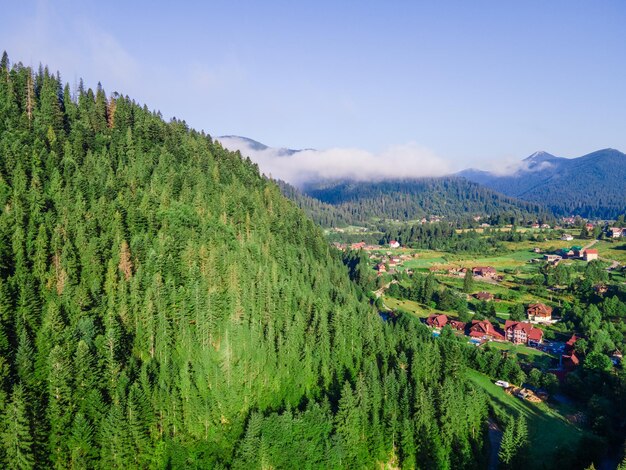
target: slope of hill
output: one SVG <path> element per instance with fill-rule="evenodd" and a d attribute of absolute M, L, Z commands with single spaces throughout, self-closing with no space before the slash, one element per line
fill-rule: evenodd
<path fill-rule="evenodd" d="M 626 203 L 626 193 L 623 188 L 626 177 L 626 155 L 614 149 L 605 149 L 574 159 L 558 158 L 544 152 L 538 152 L 523 160 L 517 170 L 505 176 L 478 170 L 463 170 L 458 175 L 513 197 L 543 203 L 559 215 L 577 214 L 586 217 L 613 218 L 622 213 Z"/>
<path fill-rule="evenodd" d="M 362 468 L 385 464 L 432 468 L 475 468 L 484 460 L 486 397 L 458 372 L 466 357 L 454 338 L 434 341 L 428 329 L 408 319 L 384 323 L 349 279 L 347 271 L 318 228 L 269 181 L 261 177 L 256 166 L 175 120 L 168 122 L 122 95 L 108 98 L 103 90 L 79 89 L 76 97 L 44 68 L 37 74 L 19 64 L 9 69 L 6 54 L 0 63 L 0 414 L 0 467 L 13 468 Z"/>
<path fill-rule="evenodd" d="M 275 180 L 276 183 L 280 189 L 283 195 L 292 201 L 300 208 L 317 224 L 323 227 L 344 227 L 348 225 L 363 223 L 364 221 L 354 217 L 348 209 L 323 202 L 304 193 L 297 188 L 281 180 Z"/>
<path fill-rule="evenodd" d="M 354 219 L 364 221 L 373 218 L 413 220 L 432 215 L 459 218 L 477 215 L 486 216 L 497 216 L 517 222 L 541 219 L 546 220 L 552 216 L 538 204 L 526 202 L 507 197 L 462 178 L 447 177 L 375 182 L 345 182 L 310 185 L 304 188 L 304 193 L 327 204 L 332 205 L 352 215 Z"/>

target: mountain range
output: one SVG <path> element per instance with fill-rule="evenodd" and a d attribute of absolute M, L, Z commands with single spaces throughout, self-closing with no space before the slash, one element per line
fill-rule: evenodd
<path fill-rule="evenodd" d="M 515 170 L 507 174 L 503 174 L 473 169 L 461 171 L 457 175 L 488 187 L 503 194 L 525 200 L 545 204 L 557 215 L 568 215 L 572 214 L 593 218 L 613 218 L 622 213 L 626 205 L 626 155 L 618 150 L 607 148 L 576 158 L 564 158 L 555 156 L 543 151 L 535 153 L 523 160 Z"/>
<path fill-rule="evenodd" d="M 555 215 L 578 215 L 589 218 L 612 219 L 623 213 L 626 206 L 626 155 L 615 149 L 607 148 L 576 158 L 565 158 L 556 156 L 544 151 L 535 152 L 505 172 L 486 171 L 470 168 L 446 177 L 449 182 L 452 177 L 460 177 L 483 186 L 510 198 L 505 204 L 512 204 L 525 211 L 529 208 L 521 206 L 516 199 L 544 206 Z M 370 194 L 374 186 L 378 193 L 390 191 L 400 198 L 398 191 L 410 197 L 403 197 L 411 207 L 406 210 L 400 207 L 396 216 L 411 212 L 411 216 L 422 216 L 425 200 L 415 201 L 416 191 L 425 196 L 424 185 L 418 184 L 419 189 L 411 188 L 411 180 L 415 185 L 421 178 L 387 178 L 399 184 L 388 185 L 383 181 L 353 181 L 348 178 L 337 178 L 336 180 L 310 181 L 300 185 L 304 192 L 310 196 L 330 205 L 339 204 L 325 199 L 329 191 L 323 194 L 316 189 L 343 186 L 340 192 L 345 195 L 346 184 L 350 187 L 351 204 L 355 203 L 354 194 Z M 292 157 L 302 150 L 269 147 L 249 138 L 237 136 L 225 136 L 218 139 L 228 148 L 246 153 L 270 151 L 281 157 Z M 470 210 L 462 204 L 456 206 L 448 204 L 444 206 L 435 205 L 436 209 L 465 211 Z M 472 205 L 471 210 L 484 213 L 484 207 Z M 430 185 L 432 190 L 450 187 L 445 185 Z M 432 200 L 442 200 L 434 195 Z M 361 208 L 367 203 L 361 201 Z M 297 193 L 290 189 L 289 194 Z M 498 203 L 498 207 L 505 205 Z M 536 212 L 534 208 L 529 212 Z"/>

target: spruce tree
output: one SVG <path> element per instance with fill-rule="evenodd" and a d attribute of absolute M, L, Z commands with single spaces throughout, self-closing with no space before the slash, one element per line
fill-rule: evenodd
<path fill-rule="evenodd" d="M 10 402 L 4 412 L 3 418 L 5 430 L 2 435 L 2 444 L 4 449 L 7 468 L 13 468 L 22 470 L 35 468 L 35 462 L 33 450 L 33 440 L 30 421 L 27 411 L 27 407 L 26 398 L 22 386 L 18 384 L 14 387 Z"/>

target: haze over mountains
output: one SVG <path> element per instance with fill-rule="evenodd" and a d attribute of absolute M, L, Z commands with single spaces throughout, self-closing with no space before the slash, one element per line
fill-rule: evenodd
<path fill-rule="evenodd" d="M 568 158 L 558 157 L 544 151 L 538 151 L 511 167 L 498 171 L 489 171 L 469 169 L 452 174 L 445 162 L 432 154 L 422 153 L 416 148 L 396 148 L 379 155 L 357 150 L 337 149 L 326 151 L 272 148 L 251 139 L 235 136 L 227 136 L 218 138 L 225 147 L 249 156 L 260 165 L 262 171 L 302 188 L 307 192 L 315 184 L 333 182 L 341 184 L 345 182 L 364 183 L 404 180 L 425 177 L 458 176 L 479 184 L 510 197 L 545 205 L 557 215 L 578 215 L 595 218 L 614 218 L 626 207 L 626 193 L 623 188 L 626 177 L 626 155 L 615 149 L 603 149 L 578 158 Z"/>

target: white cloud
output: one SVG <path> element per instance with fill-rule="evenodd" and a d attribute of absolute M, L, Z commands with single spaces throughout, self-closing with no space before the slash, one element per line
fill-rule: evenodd
<path fill-rule="evenodd" d="M 550 169 L 555 167 L 555 165 L 548 161 L 539 161 L 539 162 L 527 159 L 522 160 L 518 160 L 514 157 L 510 157 L 502 160 L 491 161 L 489 167 L 488 171 L 497 176 L 509 176 L 518 173 L 528 173 L 537 172 Z"/>
<path fill-rule="evenodd" d="M 235 137 L 218 138 L 223 146 L 231 150 L 237 150 L 258 164 L 262 172 L 275 178 L 284 180 L 299 187 L 306 182 L 327 179 L 348 179 L 360 181 L 376 181 L 388 179 L 409 178 L 446 175 L 451 172 L 450 164 L 430 151 L 413 143 L 392 146 L 380 153 L 375 154 L 361 149 L 345 148 L 333 148 L 326 150 L 305 150 L 299 151 L 290 156 L 285 155 L 284 149 L 270 148 L 263 150 L 254 150 L 246 140 Z"/>

